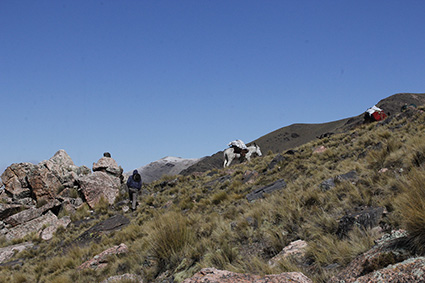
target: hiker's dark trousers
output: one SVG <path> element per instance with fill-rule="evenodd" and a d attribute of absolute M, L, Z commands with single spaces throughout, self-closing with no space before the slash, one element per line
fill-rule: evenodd
<path fill-rule="evenodd" d="M 136 209 L 138 193 L 139 192 L 138 189 L 133 188 L 129 188 L 129 198 L 132 206 L 132 210 L 135 210 Z"/>

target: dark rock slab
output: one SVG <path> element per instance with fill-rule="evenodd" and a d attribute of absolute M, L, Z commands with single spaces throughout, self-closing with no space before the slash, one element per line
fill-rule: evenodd
<path fill-rule="evenodd" d="M 0 203 L 0 220 L 2 220 L 16 213 L 17 213 L 24 208 L 26 208 L 21 205 L 17 204 L 6 204 Z"/>
<path fill-rule="evenodd" d="M 285 160 L 285 157 L 280 154 L 279 154 L 275 156 L 268 166 L 268 168 L 266 169 L 270 170 L 274 169 L 276 165 L 277 165 Z"/>
<path fill-rule="evenodd" d="M 248 201 L 252 201 L 264 197 L 264 194 L 270 193 L 274 191 L 286 188 L 287 185 L 286 182 L 282 179 L 279 180 L 271 184 L 258 189 L 256 189 L 247 195 L 246 197 Z"/>
<path fill-rule="evenodd" d="M 350 213 L 342 217 L 339 221 L 338 228 L 336 234 L 341 238 L 347 236 L 348 232 L 352 230 L 355 225 L 361 227 L 365 229 L 369 229 L 378 226 L 384 212 L 384 207 L 378 207 L 377 208 L 371 207 L 366 207 L 368 208 L 363 208 L 359 211 L 350 212 Z"/>
<path fill-rule="evenodd" d="M 123 215 L 117 214 L 95 225 L 81 234 L 75 241 L 78 245 L 84 245 L 93 241 L 99 242 L 102 236 L 116 230 L 118 230 L 124 227 L 130 223 L 129 219 Z"/>

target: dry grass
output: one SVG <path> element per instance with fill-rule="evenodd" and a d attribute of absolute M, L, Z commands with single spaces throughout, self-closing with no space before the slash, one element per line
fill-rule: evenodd
<path fill-rule="evenodd" d="M 425 254 L 425 173 L 423 169 L 413 169 L 408 176 L 406 176 L 402 182 L 403 194 L 398 197 L 397 208 L 400 212 L 403 220 L 403 224 L 409 233 L 412 246 L 419 254 Z"/>

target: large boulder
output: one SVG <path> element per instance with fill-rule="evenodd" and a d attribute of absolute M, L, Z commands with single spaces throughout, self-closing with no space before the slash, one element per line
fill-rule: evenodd
<path fill-rule="evenodd" d="M 7 195 L 11 197 L 13 200 L 30 197 L 31 193 L 28 182 L 27 177 L 34 169 L 36 165 L 29 163 L 16 163 L 11 165 L 5 170 L 1 176 L 2 181 L 4 185 Z"/>
<path fill-rule="evenodd" d="M 121 185 L 119 178 L 110 175 L 104 172 L 100 171 L 96 171 L 90 175 L 84 176 L 78 179 L 80 186 L 81 191 L 84 195 L 86 201 L 88 205 L 92 208 L 96 206 L 103 197 L 108 203 L 112 205 L 119 194 L 119 190 Z"/>
<path fill-rule="evenodd" d="M 260 283 L 276 283 L 283 282 L 306 283 L 312 283 L 313 281 L 300 272 L 289 272 L 278 274 L 266 275 L 263 277 L 257 275 L 236 273 L 228 271 L 215 269 L 216 268 L 204 268 L 193 276 L 193 277 L 185 279 L 182 283 L 193 283 L 210 282 L 233 283 L 249 283 L 253 282 Z"/>
<path fill-rule="evenodd" d="M 62 185 L 59 179 L 53 172 L 42 166 L 36 166 L 35 169 L 31 171 L 28 175 L 28 181 L 34 197 L 39 203 L 42 199 L 45 200 L 51 200 L 55 198 L 59 190 Z"/>
<path fill-rule="evenodd" d="M 93 163 L 93 169 L 92 167 L 93 172 L 98 172 L 98 171 L 107 173 L 116 177 L 120 178 L 123 172 L 123 169 L 119 166 L 118 165 L 114 159 L 110 157 L 102 157 L 95 163 Z"/>

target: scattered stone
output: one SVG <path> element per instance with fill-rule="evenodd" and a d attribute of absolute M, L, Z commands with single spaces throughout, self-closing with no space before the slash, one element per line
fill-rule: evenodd
<path fill-rule="evenodd" d="M 128 282 L 143 283 L 141 276 L 135 274 L 125 273 L 127 274 L 118 275 L 110 277 L 102 281 L 101 283 L 111 283 Z"/>
<path fill-rule="evenodd" d="M 319 186 L 320 189 L 325 192 L 335 187 L 337 182 L 341 182 L 348 181 L 352 183 L 352 184 L 356 184 L 358 180 L 358 175 L 356 171 L 354 170 L 344 174 L 338 175 L 336 177 L 332 178 L 330 178 L 322 182 Z"/>
<path fill-rule="evenodd" d="M 80 265 L 77 269 L 79 270 L 83 270 L 88 268 L 93 269 L 97 269 L 106 267 L 108 263 L 108 258 L 112 255 L 116 255 L 128 253 L 128 248 L 123 242 L 122 244 L 110 248 L 95 256 L 90 260 L 87 261 Z"/>
<path fill-rule="evenodd" d="M 294 260 L 301 263 L 305 256 L 307 246 L 307 242 L 306 242 L 302 240 L 298 240 L 291 243 L 286 247 L 277 255 L 271 259 L 271 260 L 267 263 L 273 267 L 281 260 L 289 257 Z"/>
<path fill-rule="evenodd" d="M 323 134 L 322 134 L 316 137 L 319 139 L 328 138 L 332 136 L 333 135 L 335 134 L 332 132 L 327 132 Z"/>
<path fill-rule="evenodd" d="M 25 242 L 23 243 L 22 243 L 5 247 L 1 248 L 0 249 L 0 264 L 3 263 L 11 258 L 17 253 L 29 248 L 33 247 L 33 243 L 29 242 Z"/>
<path fill-rule="evenodd" d="M 227 181 L 229 181 L 233 178 L 229 175 L 225 175 L 213 180 L 206 183 L 205 184 L 204 186 L 209 189 L 215 188 L 214 187 L 218 184 L 222 184 L 226 182 Z"/>
<path fill-rule="evenodd" d="M 257 171 L 253 170 L 254 171 L 248 170 L 246 171 L 245 171 L 242 177 L 242 182 L 246 184 L 250 184 L 254 183 L 257 179 L 259 175 L 259 173 Z"/>
<path fill-rule="evenodd" d="M 69 216 L 65 216 L 64 218 L 58 219 L 51 225 L 42 230 L 39 234 L 40 238 L 47 241 L 53 238 L 53 234 L 56 232 L 59 227 L 67 228 L 68 226 L 71 222 L 71 220 Z"/>
<path fill-rule="evenodd" d="M 288 150 L 283 154 L 288 155 L 294 155 L 299 151 L 294 150 L 290 149 L 292 150 Z"/>
<path fill-rule="evenodd" d="M 379 221 L 380 221 L 384 213 L 384 208 L 382 207 L 372 208 L 374 207 L 362 207 L 360 211 L 355 211 L 348 214 L 344 216 L 339 220 L 338 227 L 336 234 L 341 238 L 347 236 L 348 232 L 352 230 L 355 225 L 362 228 L 366 229 L 370 229 L 374 227 L 379 225 Z"/>
<path fill-rule="evenodd" d="M 256 189 L 247 195 L 246 197 L 248 201 L 252 201 L 264 197 L 264 194 L 270 193 L 274 191 L 286 188 L 286 182 L 282 179 L 279 180 L 271 184 L 261 188 L 257 189 Z"/>
<path fill-rule="evenodd" d="M 306 283 L 312 283 L 313 281 L 300 272 L 289 272 L 278 274 L 266 275 L 263 277 L 257 275 L 236 273 L 228 271 L 215 269 L 216 268 L 203 268 L 203 269 L 190 278 L 185 279 L 182 283 L 194 283 L 209 282 L 232 283 L 276 283 L 283 282 Z"/>
<path fill-rule="evenodd" d="M 313 150 L 313 154 L 317 154 L 325 152 L 327 149 L 326 147 L 322 145 L 323 146 L 320 146 L 316 148 Z"/>

